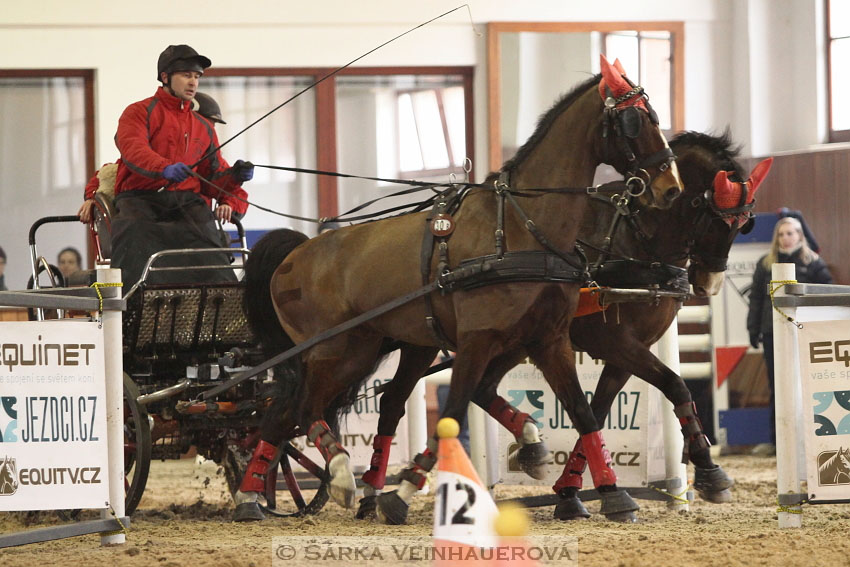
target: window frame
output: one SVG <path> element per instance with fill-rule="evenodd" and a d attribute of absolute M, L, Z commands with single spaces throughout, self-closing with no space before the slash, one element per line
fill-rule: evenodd
<path fill-rule="evenodd" d="M 342 69 L 318 67 L 304 68 L 292 68 L 260 67 L 256 68 L 222 67 L 211 68 L 206 71 L 206 76 L 312 76 L 314 81 L 320 81 L 313 88 L 315 92 L 316 120 L 316 169 L 326 171 L 337 171 L 336 98 L 336 77 L 364 75 L 380 76 L 401 75 L 460 75 L 463 79 L 465 114 L 466 148 L 467 155 L 474 156 L 474 109 L 473 76 L 474 66 L 388 66 L 386 67 L 350 67 Z M 333 217 L 339 214 L 338 181 L 335 176 L 319 175 L 317 181 L 318 207 L 319 217 Z M 470 178 L 474 178 L 471 171 Z"/>
<path fill-rule="evenodd" d="M 628 30 L 639 31 L 668 31 L 671 35 L 671 56 L 672 120 L 672 131 L 677 132 L 685 129 L 685 101 L 684 58 L 685 25 L 683 21 L 662 21 L 616 22 L 491 22 L 487 24 L 487 60 L 489 148 L 488 166 L 490 170 L 496 171 L 502 166 L 501 130 L 501 52 L 500 33 L 535 32 L 555 33 L 564 32 L 608 32 Z"/>
<path fill-rule="evenodd" d="M 827 89 L 827 120 L 828 142 L 832 143 L 841 142 L 850 142 L 850 129 L 837 130 L 833 128 L 833 110 L 832 73 L 832 43 L 837 39 L 843 39 L 850 38 L 849 36 L 832 37 L 830 32 L 831 22 L 831 6 L 832 0 L 824 0 L 826 17 L 824 18 L 825 26 L 824 30 L 826 39 L 826 59 L 827 67 L 826 71 Z"/>

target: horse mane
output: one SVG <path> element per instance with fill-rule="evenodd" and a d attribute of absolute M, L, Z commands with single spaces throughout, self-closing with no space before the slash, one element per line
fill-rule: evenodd
<path fill-rule="evenodd" d="M 719 167 L 727 171 L 733 172 L 737 177 L 736 181 L 742 181 L 746 179 L 748 173 L 737 160 L 743 147 L 732 140 L 730 129 L 727 127 L 721 134 L 717 135 L 693 131 L 685 131 L 678 134 L 671 139 L 670 144 L 674 149 L 681 147 L 694 148 L 704 152 L 709 152 L 713 158 L 713 162 L 705 165 L 715 171 Z"/>
<path fill-rule="evenodd" d="M 545 136 L 556 119 L 593 85 L 598 84 L 601 79 L 601 74 L 597 74 L 582 82 L 560 98 L 553 106 L 540 117 L 535 130 L 525 143 L 520 147 L 515 156 L 503 164 L 501 171 L 509 171 L 517 167 L 526 159 Z"/>

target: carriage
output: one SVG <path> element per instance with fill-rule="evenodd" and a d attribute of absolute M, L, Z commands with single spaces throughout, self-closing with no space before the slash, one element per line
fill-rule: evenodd
<path fill-rule="evenodd" d="M 261 352 L 247 324 L 242 305 L 244 290 L 242 282 L 198 283 L 192 281 L 198 270 L 233 271 L 239 266 L 193 266 L 193 258 L 210 250 L 174 249 L 152 255 L 139 281 L 123 294 L 127 305 L 122 324 L 123 360 L 125 490 L 127 515 L 133 512 L 142 498 L 152 460 L 178 459 L 194 447 L 199 455 L 216 462 L 222 469 L 231 494 L 236 491 L 258 435 L 257 430 L 261 414 L 271 397 L 274 383 L 268 371 L 233 388 L 213 402 L 195 402 L 200 392 L 222 383 L 243 368 L 262 362 Z M 281 453 L 280 468 L 283 477 L 278 484 L 275 474 L 269 475 L 266 497 L 270 510 L 278 507 L 278 515 L 297 515 L 317 512 L 327 500 L 324 466 L 315 464 L 294 445 L 288 444 Z M 80 222 L 76 215 L 40 218 L 30 229 L 30 249 L 33 266 L 30 288 L 90 286 L 95 280 L 96 270 L 83 270 L 64 279 L 60 271 L 37 254 L 36 239 L 37 228 L 49 223 Z M 113 211 L 110 196 L 97 192 L 94 219 L 89 228 L 94 239 L 98 265 L 107 265 L 111 254 L 110 221 Z M 225 235 L 228 253 L 234 261 L 248 255 L 244 227 L 237 220 L 235 239 Z M 86 313 L 37 310 L 30 311 L 30 319 L 90 316 Z M 174 284 L 150 283 L 153 275 L 167 271 L 185 283 Z M 184 267 L 162 266 L 162 258 L 181 257 Z M 308 498 L 302 491 L 298 481 L 316 491 Z M 289 498 L 276 498 L 277 488 L 289 492 Z M 301 465 L 297 474 L 289 460 Z"/>

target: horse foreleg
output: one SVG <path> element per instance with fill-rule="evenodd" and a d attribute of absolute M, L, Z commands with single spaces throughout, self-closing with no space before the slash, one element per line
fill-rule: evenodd
<path fill-rule="evenodd" d="M 493 350 L 501 341 L 495 339 L 490 332 L 478 332 L 458 340 L 460 346 L 456 356 L 450 388 L 448 402 L 440 418 L 449 417 L 461 422 L 473 395 L 489 362 L 494 356 Z M 424 485 L 427 480 L 426 476 L 436 463 L 437 440 L 436 435 L 430 439 L 428 448 L 414 458 L 412 463 L 400 473 L 401 482 L 397 490 L 379 495 L 377 499 L 377 511 L 379 519 L 386 523 L 395 525 L 404 523 L 413 497 Z"/>
<path fill-rule="evenodd" d="M 594 350 L 591 354 L 595 357 L 607 360 L 606 371 L 609 365 L 618 367 L 618 371 L 607 373 L 603 370 L 592 404 L 597 420 L 603 421 L 609 412 L 611 404 L 629 377 L 629 372 L 623 369 L 628 368 L 632 373 L 658 389 L 674 405 L 674 412 L 680 423 L 684 439 L 683 462 L 692 462 L 695 467 L 694 487 L 703 499 L 716 503 L 731 502 L 731 488 L 735 482 L 712 460 L 709 449 L 710 444 L 705 434 L 690 393 L 683 379 L 664 364 L 643 344 L 630 336 L 622 336 L 617 349 L 608 349 L 604 352 Z"/>
<path fill-rule="evenodd" d="M 612 467 L 610 452 L 606 449 L 600 429 L 579 383 L 572 357 L 572 350 L 568 341 L 564 340 L 529 349 L 532 359 L 541 371 L 556 395 L 567 411 L 574 426 L 579 434 L 584 454 L 587 460 L 595 487 L 602 497 L 602 506 L 601 511 L 608 519 L 630 522 L 636 520 L 634 512 L 640 508 L 626 492 L 618 489 L 616 485 L 616 475 Z M 580 510 L 573 500 L 572 505 Z"/>
<path fill-rule="evenodd" d="M 361 476 L 364 483 L 364 496 L 360 501 L 360 505 L 356 517 L 360 519 L 370 516 L 376 511 L 376 500 L 385 485 L 387 466 L 390 454 L 390 447 L 398 425 L 405 412 L 404 405 L 424 373 L 433 361 L 438 351 L 436 348 L 407 345 L 401 349 L 401 355 L 398 368 L 393 378 L 384 388 L 381 397 L 378 430 L 373 442 L 373 452 L 369 469 Z"/>

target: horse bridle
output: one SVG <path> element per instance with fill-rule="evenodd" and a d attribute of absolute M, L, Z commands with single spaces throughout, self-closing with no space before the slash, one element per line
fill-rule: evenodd
<path fill-rule="evenodd" d="M 627 166 L 625 176 L 630 196 L 635 197 L 642 195 L 655 178 L 646 171 L 652 168 L 658 168 L 656 176 L 664 173 L 676 158 L 671 148 L 666 147 L 640 160 L 637 159 L 632 140 L 640 136 L 641 128 L 640 110 L 633 104 L 619 109 L 618 105 L 641 96 L 652 124 L 658 127 L 659 119 L 642 87 L 631 82 L 628 78 L 624 77 L 632 87 L 629 91 L 616 98 L 609 96 L 605 99 L 602 120 L 602 137 L 610 142 L 612 137 L 619 151 L 627 161 Z M 611 162 L 610 155 L 606 150 L 606 162 Z M 614 136 L 608 136 L 612 131 Z"/>
<path fill-rule="evenodd" d="M 717 221 L 723 222 L 732 228 L 737 223 L 738 230 L 730 230 L 730 236 L 733 240 L 738 234 L 748 234 L 754 225 L 754 216 L 752 212 L 756 200 L 746 204 L 747 193 L 747 181 L 741 182 L 742 188 L 739 206 L 723 209 L 717 207 L 714 197 L 714 187 L 708 189 L 701 195 L 694 198 L 690 203 L 692 207 L 700 209 L 698 216 L 694 221 L 690 234 L 686 237 L 687 257 L 696 265 L 701 265 L 711 272 L 725 271 L 727 266 L 728 254 L 722 258 L 697 254 L 692 251 L 695 242 L 707 232 L 712 222 Z"/>

